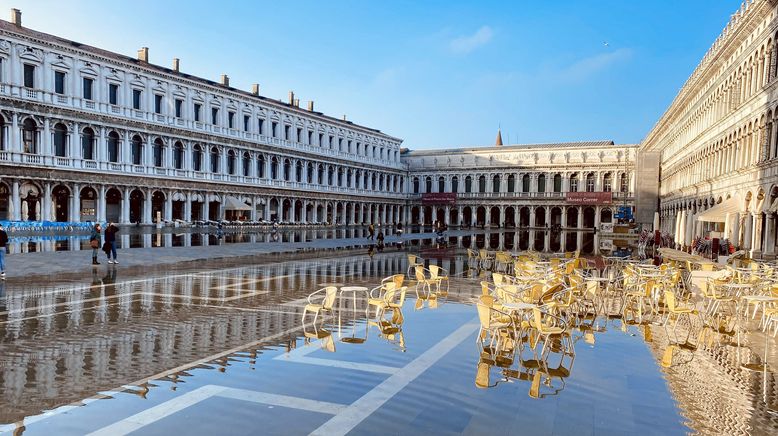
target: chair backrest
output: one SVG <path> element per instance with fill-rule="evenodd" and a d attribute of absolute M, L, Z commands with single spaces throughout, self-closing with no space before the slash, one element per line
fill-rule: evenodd
<path fill-rule="evenodd" d="M 489 329 L 491 324 L 491 307 L 487 306 L 477 302 L 477 310 L 481 327 L 485 329 Z"/>
<path fill-rule="evenodd" d="M 482 259 L 486 259 L 488 256 L 487 250 L 485 249 L 480 249 L 479 252 L 479 257 Z"/>
<path fill-rule="evenodd" d="M 441 277 L 440 272 L 441 268 L 439 266 L 430 264 L 429 267 L 430 275 L 432 279 L 436 279 Z"/>
<path fill-rule="evenodd" d="M 480 283 L 481 285 L 482 295 L 492 295 L 492 291 L 487 281 L 481 281 Z"/>
<path fill-rule="evenodd" d="M 325 288 L 325 297 L 321 306 L 327 309 L 332 309 L 336 298 L 337 292 L 337 288 L 334 286 L 329 286 Z"/>
<path fill-rule="evenodd" d="M 674 312 L 676 309 L 676 304 L 674 292 L 667 290 L 665 292 L 665 301 L 670 312 Z"/>
<path fill-rule="evenodd" d="M 413 266 L 417 265 L 417 256 L 412 254 L 408 254 L 407 257 L 409 265 L 409 266 Z"/>
<path fill-rule="evenodd" d="M 503 284 L 504 278 L 503 274 L 499 273 L 492 273 L 492 278 L 495 285 L 495 286 L 499 286 Z"/>
<path fill-rule="evenodd" d="M 387 285 L 385 284 L 392 283 L 396 289 L 402 287 L 403 281 L 404 283 L 405 275 L 403 274 L 396 274 L 382 279 L 382 285 Z"/>
<path fill-rule="evenodd" d="M 478 297 L 478 301 L 479 303 L 488 307 L 493 307 L 496 300 L 494 296 L 488 295 L 482 295 Z"/>
<path fill-rule="evenodd" d="M 426 280 L 423 266 L 419 265 L 415 265 L 415 276 L 417 281 L 422 281 Z"/>

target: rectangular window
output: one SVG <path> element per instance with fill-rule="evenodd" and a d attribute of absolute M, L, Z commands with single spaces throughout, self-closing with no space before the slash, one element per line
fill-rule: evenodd
<path fill-rule="evenodd" d="M 118 105 L 118 85 L 114 84 L 109 84 L 109 103 L 112 105 Z"/>
<path fill-rule="evenodd" d="M 302 142 L 302 130 L 301 128 L 297 128 L 296 131 L 296 136 L 295 140 L 298 142 Z"/>
<path fill-rule="evenodd" d="M 86 100 L 92 100 L 93 98 L 93 79 L 84 77 L 83 80 L 83 98 Z"/>
<path fill-rule="evenodd" d="M 183 100 L 179 99 L 175 99 L 175 117 L 180 118 L 182 117 L 182 112 Z"/>
<path fill-rule="evenodd" d="M 319 134 L 318 141 L 318 145 L 321 146 L 324 138 L 324 135 L 323 134 Z"/>
<path fill-rule="evenodd" d="M 217 125 L 219 109 L 215 107 L 212 107 L 212 123 L 213 125 Z"/>
<path fill-rule="evenodd" d="M 201 104 L 195 102 L 193 106 L 194 120 L 198 123 L 201 119 Z"/>
<path fill-rule="evenodd" d="M 276 122 L 272 122 L 271 127 L 271 134 L 273 138 L 277 137 L 277 131 L 278 123 Z"/>
<path fill-rule="evenodd" d="M 258 133 L 260 134 L 264 134 L 264 120 L 262 119 L 258 119 Z"/>
<path fill-rule="evenodd" d="M 250 121 L 250 116 L 248 115 L 244 115 L 244 125 L 243 129 L 246 133 L 247 132 L 249 131 Z"/>
<path fill-rule="evenodd" d="M 141 99 L 142 91 L 137 89 L 133 89 L 133 109 L 138 110 L 142 109 L 141 108 Z"/>
<path fill-rule="evenodd" d="M 24 86 L 28 88 L 34 88 L 35 83 L 34 79 L 35 65 L 25 64 L 24 65 L 23 77 L 24 81 Z"/>
<path fill-rule="evenodd" d="M 61 95 L 65 93 L 65 72 L 55 71 L 54 74 L 55 89 L 55 93 Z"/>
<path fill-rule="evenodd" d="M 233 127 L 234 129 L 234 119 L 235 113 L 233 112 L 228 112 L 228 127 L 232 129 Z"/>
<path fill-rule="evenodd" d="M 312 144 L 313 140 L 313 133 L 312 131 L 308 131 L 308 135 L 307 142 L 308 144 Z"/>
<path fill-rule="evenodd" d="M 334 138 L 333 136 L 329 136 L 328 140 L 328 144 L 327 144 L 329 148 L 331 148 L 333 143 Z"/>
<path fill-rule="evenodd" d="M 289 139 L 290 141 L 290 135 L 291 129 L 289 125 L 285 125 L 284 128 L 284 139 L 288 141 Z"/>
<path fill-rule="evenodd" d="M 156 114 L 161 114 L 162 112 L 162 102 L 163 96 L 161 95 L 155 94 L 154 97 L 154 110 Z"/>

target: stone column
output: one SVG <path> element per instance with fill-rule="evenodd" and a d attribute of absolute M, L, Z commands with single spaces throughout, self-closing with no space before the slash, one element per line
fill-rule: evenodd
<path fill-rule="evenodd" d="M 184 209 L 183 219 L 188 222 L 192 222 L 193 220 L 191 214 L 192 216 L 192 196 L 191 192 L 186 192 L 185 211 Z M 252 220 L 256 220 L 253 214 L 252 216 Z"/>
<path fill-rule="evenodd" d="M 760 212 L 756 214 L 752 215 L 753 220 L 752 223 L 752 249 L 753 253 L 761 254 L 763 250 L 762 243 L 762 232 L 763 216 Z"/>
<path fill-rule="evenodd" d="M 775 214 L 768 214 L 763 237 L 763 242 L 762 247 L 764 254 L 773 255 L 775 254 Z"/>
<path fill-rule="evenodd" d="M 105 196 L 106 192 L 105 185 L 100 185 L 98 190 L 97 197 L 97 209 L 96 214 L 97 212 L 96 222 L 105 222 L 106 218 L 105 210 L 106 206 L 105 202 L 106 200 Z"/>
<path fill-rule="evenodd" d="M 125 187 L 122 193 L 121 212 L 120 223 L 130 223 L 130 193 L 131 191 L 129 187 Z"/>
<path fill-rule="evenodd" d="M 43 197 L 41 200 L 42 215 L 41 220 L 44 221 L 52 221 L 52 189 L 51 184 L 48 182 L 44 184 L 44 190 Z"/>

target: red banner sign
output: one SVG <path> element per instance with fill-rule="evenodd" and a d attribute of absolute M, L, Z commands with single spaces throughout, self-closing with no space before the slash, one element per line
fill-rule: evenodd
<path fill-rule="evenodd" d="M 582 205 L 608 205 L 612 204 L 612 192 L 566 192 L 566 200 L 568 203 Z"/>
<path fill-rule="evenodd" d="M 421 199 L 423 204 L 433 204 L 456 205 L 456 193 L 423 193 Z"/>

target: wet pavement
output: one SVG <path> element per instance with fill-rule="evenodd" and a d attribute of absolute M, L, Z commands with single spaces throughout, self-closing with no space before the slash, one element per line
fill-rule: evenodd
<path fill-rule="evenodd" d="M 697 340 L 680 344 L 669 339 L 666 329 L 656 324 L 624 324 L 615 317 L 584 320 L 572 331 L 575 358 L 540 364 L 531 358 L 506 367 L 482 360 L 476 340 L 479 325 L 472 299 L 480 294 L 479 280 L 489 280 L 489 273 L 470 269 L 462 249 L 438 247 L 430 242 L 368 254 L 364 247 L 348 248 L 350 241 L 332 241 L 339 249 L 324 247 L 250 256 L 255 244 L 233 244 L 226 248 L 246 247 L 247 255 L 211 260 L 191 259 L 183 247 L 180 261 L 163 264 L 143 257 L 143 249 L 125 250 L 128 258 L 137 250 L 136 267 L 102 265 L 85 273 L 60 275 L 34 282 L 10 279 L 0 286 L 0 431 L 19 434 L 364 434 L 480 434 L 500 432 L 512 434 L 774 434 L 778 430 L 775 340 L 762 336 L 745 338 L 740 345 L 725 335 L 690 335 Z M 361 293 L 339 295 L 334 314 L 324 316 L 322 323 L 300 322 L 308 293 L 323 286 L 361 285 L 372 289 L 383 277 L 407 271 L 406 253 L 422 253 L 427 260 L 448 269 L 452 278 L 450 292 L 409 292 L 403 308 L 387 317 L 376 318 Z M 762 372 L 745 369 L 742 363 L 759 362 L 767 343 L 768 364 Z"/>

